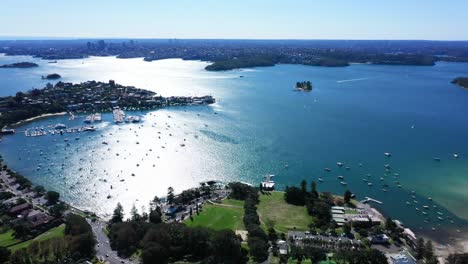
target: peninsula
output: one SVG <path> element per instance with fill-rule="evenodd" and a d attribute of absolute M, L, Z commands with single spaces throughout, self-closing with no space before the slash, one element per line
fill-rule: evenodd
<path fill-rule="evenodd" d="M 61 75 L 60 75 L 56 73 L 51 73 L 53 74 L 49 74 L 45 76 L 42 76 L 42 79 L 53 80 L 61 78 Z"/>
<path fill-rule="evenodd" d="M 39 65 L 35 63 L 29 62 L 19 62 L 17 63 L 16 63 L 0 65 L 0 68 L 29 68 L 38 67 Z"/>
<path fill-rule="evenodd" d="M 468 88 L 468 77 L 458 77 L 451 81 L 451 83 L 459 85 L 459 86 L 464 88 Z"/>
<path fill-rule="evenodd" d="M 16 123 L 23 120 L 45 114 L 65 112 L 87 112 L 98 111 L 102 112 L 111 111 L 114 107 L 118 106 L 122 108 L 138 110 L 145 110 L 160 108 L 169 106 L 205 105 L 214 103 L 215 99 L 211 96 L 191 97 L 176 96 L 166 97 L 158 95 L 154 92 L 129 86 L 125 86 L 117 84 L 112 79 L 107 83 L 94 81 L 90 81 L 79 83 L 67 83 L 59 81 L 54 85 L 49 83 L 44 89 L 34 89 L 25 93 L 19 92 L 14 96 L 0 97 L 0 127 Z"/>

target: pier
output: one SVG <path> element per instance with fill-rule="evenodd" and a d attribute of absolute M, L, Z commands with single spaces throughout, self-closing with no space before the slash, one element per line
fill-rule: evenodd
<path fill-rule="evenodd" d="M 363 200 L 360 202 L 365 204 L 370 202 L 374 202 L 379 204 L 383 204 L 383 202 L 377 200 L 366 196 L 364 200 Z"/>

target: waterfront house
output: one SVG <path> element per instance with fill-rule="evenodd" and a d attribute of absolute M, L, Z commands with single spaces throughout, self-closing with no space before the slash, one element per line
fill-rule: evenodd
<path fill-rule="evenodd" d="M 17 205 L 12 207 L 8 212 L 11 216 L 16 216 L 20 214 L 24 211 L 28 209 L 32 208 L 32 205 L 28 203 L 22 203 L 24 204 Z"/>
<path fill-rule="evenodd" d="M 370 239 L 369 239 L 372 244 L 388 244 L 389 242 L 389 237 L 387 235 L 383 234 L 378 234 L 380 235 L 375 235 L 370 237 Z"/>

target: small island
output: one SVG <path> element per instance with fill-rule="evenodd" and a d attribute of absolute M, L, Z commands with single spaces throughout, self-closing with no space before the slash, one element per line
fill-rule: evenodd
<path fill-rule="evenodd" d="M 311 91 L 312 89 L 312 85 L 310 81 L 305 81 L 301 82 L 297 82 L 295 87 L 296 91 Z"/>
<path fill-rule="evenodd" d="M 49 74 L 45 76 L 42 76 L 42 79 L 53 80 L 58 79 L 62 78 L 60 77 L 62 76 L 56 73 L 51 73 L 53 74 Z"/>
<path fill-rule="evenodd" d="M 467 88 L 468 90 L 468 77 L 459 77 L 455 78 L 455 79 L 451 81 L 451 83 L 459 85 L 460 87 Z"/>
<path fill-rule="evenodd" d="M 10 64 L 0 65 L 0 68 L 29 68 L 38 67 L 39 65 L 35 63 L 29 62 L 17 62 L 19 63 L 14 63 Z"/>

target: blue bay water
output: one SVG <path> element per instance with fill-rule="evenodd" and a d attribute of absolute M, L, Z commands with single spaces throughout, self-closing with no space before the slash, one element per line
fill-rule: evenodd
<path fill-rule="evenodd" d="M 218 101 L 213 106 L 168 108 L 147 112 L 138 112 L 144 119 L 144 123 L 115 125 L 110 114 L 105 114 L 97 132 L 37 137 L 26 137 L 21 133 L 4 137 L 0 145 L 0 151 L 9 166 L 31 178 L 33 182 L 60 192 L 68 202 L 82 208 L 109 214 L 119 201 L 129 210 L 132 204 L 145 207 L 154 195 L 163 196 L 170 185 L 178 191 L 195 186 L 203 180 L 242 181 L 257 185 L 264 174 L 275 174 L 279 187 L 297 184 L 303 179 L 310 181 L 322 178 L 319 189 L 340 194 L 350 188 L 361 200 L 367 195 L 383 202 L 378 208 L 420 233 L 434 236 L 452 234 L 455 229 L 467 230 L 468 212 L 465 208 L 468 203 L 468 114 L 468 91 L 451 84 L 451 79 L 468 73 L 468 64 L 440 63 L 433 67 L 358 65 L 342 68 L 331 68 L 290 65 L 215 73 L 203 71 L 207 63 L 173 59 L 145 63 L 140 59 L 117 59 L 113 57 L 95 57 L 79 60 L 66 60 L 55 63 L 19 56 L 0 56 L 0 64 L 27 60 L 39 63 L 40 67 L 33 69 L 0 69 L 0 95 L 4 96 L 33 87 L 42 87 L 46 83 L 39 76 L 55 72 L 64 76 L 63 81 L 79 82 L 93 79 L 103 81 L 113 79 L 119 83 L 152 90 L 165 95 L 213 95 Z M 16 128 L 21 132 L 28 128 L 63 123 L 70 127 L 83 125 L 82 118 L 71 121 L 62 116 L 39 120 Z M 293 84 L 304 80 L 312 81 L 315 89 L 310 93 L 293 92 Z M 428 217 L 421 214 L 423 205 L 438 206 L 427 211 Z M 341 174 L 348 185 L 343 187 L 337 178 Z M 342 162 L 351 169 L 339 168 L 335 162 Z M 391 164 L 392 173 L 385 173 L 385 164 Z M 392 152 L 392 158 L 385 157 L 383 152 Z M 410 196 L 412 189 L 416 194 L 416 199 Z M 434 162 L 433 157 L 441 158 L 441 162 Z M 445 215 L 439 221 L 437 212 Z M 363 178 L 374 184 L 371 188 Z M 455 153 L 460 155 L 459 159 L 452 158 Z M 333 171 L 326 173 L 325 166 Z"/>

